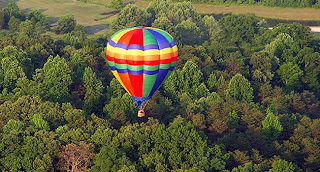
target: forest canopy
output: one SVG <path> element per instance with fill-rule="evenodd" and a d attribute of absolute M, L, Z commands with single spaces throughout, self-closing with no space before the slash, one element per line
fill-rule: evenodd
<path fill-rule="evenodd" d="M 174 3 L 168 0 L 153 0 L 145 10 L 133 4 L 126 5 L 110 26 L 111 31 L 104 35 L 88 36 L 72 15 L 59 18 L 59 27 L 50 27 L 47 17 L 37 10 L 27 14 L 20 10 L 16 4 L 12 3 L 0 11 L 0 171 L 66 171 L 71 170 L 86 171 L 230 171 L 234 172 L 249 171 L 320 171 L 320 65 L 320 40 L 307 28 L 298 23 L 280 24 L 269 30 L 264 20 L 252 14 L 232 14 L 217 20 L 212 16 L 198 14 L 190 2 L 182 2 Z M 159 89 L 147 105 L 145 118 L 138 118 L 136 105 L 114 77 L 107 65 L 105 47 L 110 36 L 118 30 L 136 25 L 156 27 L 167 31 L 175 38 L 179 51 L 179 55 L 176 67 L 170 76 Z M 59 36 L 53 37 L 46 33 L 53 30 Z"/>

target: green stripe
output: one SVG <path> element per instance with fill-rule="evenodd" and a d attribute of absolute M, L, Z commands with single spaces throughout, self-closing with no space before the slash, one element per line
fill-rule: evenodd
<path fill-rule="evenodd" d="M 144 70 L 142 69 L 151 71 L 158 70 L 159 69 L 159 65 L 152 66 L 146 65 L 135 66 L 133 65 L 128 65 L 128 69 L 135 71 Z"/>
<path fill-rule="evenodd" d="M 115 66 L 115 63 L 113 62 L 108 61 L 108 65 L 111 66 Z"/>
<path fill-rule="evenodd" d="M 158 74 L 151 75 L 143 74 L 143 97 L 148 97 L 152 89 L 157 78 L 157 76 Z"/>
<path fill-rule="evenodd" d="M 152 44 L 157 45 L 158 45 L 158 44 L 152 33 L 151 34 L 148 30 L 144 29 L 143 30 L 143 42 L 144 46 Z"/>
<path fill-rule="evenodd" d="M 160 69 L 166 69 L 170 68 L 171 64 L 172 63 L 168 64 L 160 64 Z"/>

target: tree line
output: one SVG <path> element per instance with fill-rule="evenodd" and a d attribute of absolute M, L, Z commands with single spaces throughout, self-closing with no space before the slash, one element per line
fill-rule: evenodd
<path fill-rule="evenodd" d="M 50 27 L 46 16 L 36 10 L 28 14 L 23 13 L 14 3 L 0 10 L 0 73 L 0 170 L 5 171 L 136 171 L 217 171 L 247 172 L 268 171 L 316 171 L 320 169 L 320 115 L 320 79 L 320 39 L 314 36 L 308 28 L 297 23 L 289 24 L 279 24 L 270 31 L 266 21 L 251 14 L 235 14 L 223 17 L 218 22 L 211 16 L 200 16 L 189 1 L 176 3 L 166 0 L 155 0 L 150 2 L 149 7 L 144 10 L 133 4 L 126 5 L 109 27 L 112 31 L 106 34 L 89 37 L 72 16 L 64 16 L 59 19 L 57 28 Z M 179 56 L 176 68 L 145 107 L 148 118 L 138 119 L 136 105 L 113 76 L 105 61 L 105 49 L 108 38 L 117 30 L 137 25 L 152 26 L 168 31 L 175 39 L 179 49 Z M 53 38 L 46 31 L 52 31 L 61 36 Z"/>
<path fill-rule="evenodd" d="M 318 0 L 187 0 L 194 3 L 201 3 L 220 4 L 232 4 L 239 5 L 243 4 L 254 5 L 259 5 L 275 7 L 285 7 L 283 8 L 290 7 L 301 7 L 299 8 L 312 7 L 319 8 L 320 6 L 320 1 Z M 183 0 L 175 0 L 178 2 L 183 2 Z"/>

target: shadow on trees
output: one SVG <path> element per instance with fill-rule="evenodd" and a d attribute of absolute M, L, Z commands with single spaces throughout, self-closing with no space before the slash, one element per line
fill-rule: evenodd
<path fill-rule="evenodd" d="M 20 0 L 1 0 L 0 3 L 0 8 L 3 8 L 8 7 L 6 6 L 10 3 L 15 3 L 19 1 Z"/>

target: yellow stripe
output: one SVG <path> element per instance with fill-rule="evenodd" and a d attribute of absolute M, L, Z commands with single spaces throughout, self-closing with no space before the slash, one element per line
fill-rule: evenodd
<path fill-rule="evenodd" d="M 127 89 L 120 78 L 117 71 L 115 70 L 111 72 L 113 73 L 113 74 L 123 87 L 128 93 L 129 93 Z"/>
<path fill-rule="evenodd" d="M 114 57 L 114 53 L 113 48 L 111 45 L 107 44 L 106 50 L 106 54 L 109 56 Z"/>
<path fill-rule="evenodd" d="M 177 45 L 176 45 L 172 47 L 173 52 L 174 51 L 178 51 Z"/>
<path fill-rule="evenodd" d="M 138 55 L 124 54 L 120 54 L 112 52 L 107 51 L 107 55 L 111 57 L 113 57 L 119 59 L 127 60 L 140 61 L 145 61 L 160 60 L 171 59 L 173 57 L 178 55 L 178 53 L 177 51 L 165 54 L 151 55 Z M 113 56 L 109 55 L 112 54 Z"/>
<path fill-rule="evenodd" d="M 139 56 L 148 55 L 153 55 L 166 54 L 171 53 L 178 50 L 177 49 L 176 46 L 175 46 L 171 48 L 167 48 L 160 50 L 153 49 L 149 50 L 142 51 L 142 50 L 131 49 L 127 50 L 122 48 L 117 47 L 115 48 L 111 46 L 107 45 L 107 51 L 109 51 L 109 53 L 115 53 L 125 55 L 135 55 Z"/>
<path fill-rule="evenodd" d="M 127 29 L 123 31 L 116 34 L 112 39 L 112 41 L 113 41 L 117 43 L 122 36 L 128 32 L 139 28 L 130 28 L 132 29 Z"/>

